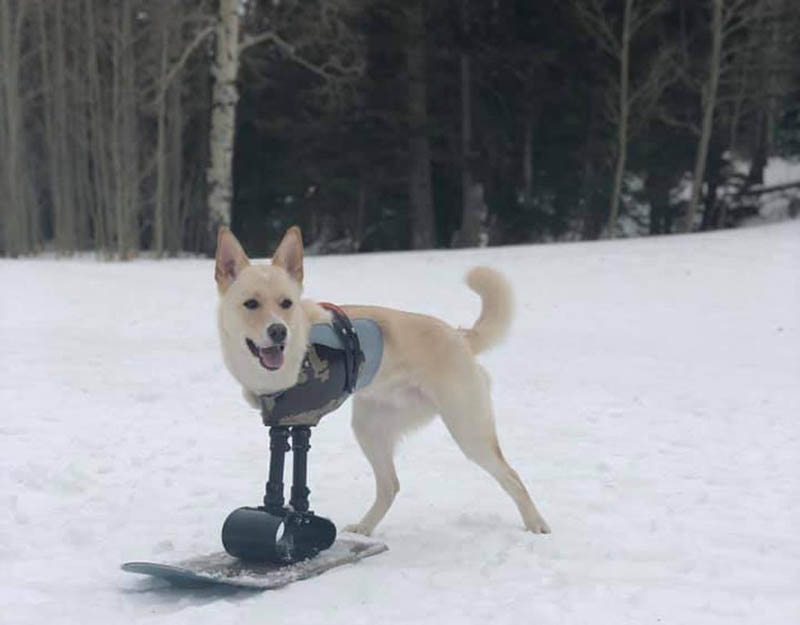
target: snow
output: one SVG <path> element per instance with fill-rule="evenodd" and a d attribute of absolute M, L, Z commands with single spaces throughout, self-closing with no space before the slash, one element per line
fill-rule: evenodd
<path fill-rule="evenodd" d="M 800 191 L 796 187 L 747 197 L 748 202 L 755 201 L 758 205 L 758 214 L 741 219 L 738 227 L 758 227 L 796 217 L 798 208 L 791 209 L 791 205 L 800 206 Z M 800 162 L 797 158 L 773 157 L 768 158 L 763 174 L 763 187 L 769 187 L 800 182 Z M 648 234 L 649 203 L 640 201 L 625 195 L 627 210 L 620 217 L 619 230 L 623 236 L 640 236 Z M 739 180 L 730 178 L 716 189 L 718 199 L 727 198 L 728 202 L 735 201 L 741 189 L 742 179 L 747 176 L 751 168 L 751 161 L 734 158 L 729 151 L 724 155 L 729 161 L 731 171 L 737 173 Z M 692 174 L 687 171 L 679 182 L 670 192 L 670 201 L 672 205 L 687 204 L 691 196 L 692 184 Z M 626 177 L 626 186 L 637 192 L 643 183 L 640 177 L 628 173 Z M 702 206 L 696 215 L 695 228 L 699 228 L 702 218 Z"/>
<path fill-rule="evenodd" d="M 123 264 L 41 259 L 0 262 L 0 364 L 0 575 L 0 621 L 5 625 L 52 623 L 338 623 L 570 623 L 789 624 L 800 620 L 800 222 L 789 222 L 744 230 L 598 243 L 311 258 L 306 266 L 308 296 L 344 303 L 374 303 L 436 314 L 455 324 L 472 324 L 480 304 L 460 279 L 476 263 L 504 270 L 517 287 L 518 315 L 511 342 L 481 358 L 493 375 L 498 427 L 505 454 L 524 479 L 553 532 L 549 537 L 526 534 L 510 500 L 487 475 L 464 459 L 439 423 L 412 436 L 399 451 L 400 496 L 376 533 L 391 551 L 274 592 L 178 591 L 118 570 L 122 561 L 152 559 L 173 561 L 219 549 L 219 528 L 229 510 L 259 501 L 266 472 L 266 432 L 222 365 L 215 334 L 213 273 L 211 260 L 141 261 Z M 325 418 L 313 432 L 309 471 L 313 507 L 342 525 L 357 520 L 372 499 L 372 474 L 352 438 L 345 409 Z"/>
<path fill-rule="evenodd" d="M 791 204 L 800 202 L 800 190 L 795 188 L 788 190 L 766 194 L 761 197 L 761 204 L 758 216 L 747 220 L 742 224 L 747 226 L 779 221 L 787 219 L 792 213 L 790 208 Z M 779 157 L 770 157 L 764 171 L 764 186 L 768 187 L 800 182 L 800 162 L 796 159 L 787 159 Z"/>
<path fill-rule="evenodd" d="M 796 159 L 788 159 L 780 157 L 769 157 L 764 172 L 764 186 L 772 186 L 793 183 L 800 181 L 800 162 Z"/>

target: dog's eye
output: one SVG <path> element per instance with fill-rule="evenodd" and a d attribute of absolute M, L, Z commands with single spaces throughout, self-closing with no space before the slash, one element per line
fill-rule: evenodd
<path fill-rule="evenodd" d="M 257 309 L 260 305 L 260 304 L 256 299 L 252 298 L 247 300 L 243 303 L 244 307 L 250 310 L 252 310 Z"/>
<path fill-rule="evenodd" d="M 293 303 L 290 299 L 286 298 L 280 302 L 280 307 L 284 309 L 289 309 L 292 305 Z"/>

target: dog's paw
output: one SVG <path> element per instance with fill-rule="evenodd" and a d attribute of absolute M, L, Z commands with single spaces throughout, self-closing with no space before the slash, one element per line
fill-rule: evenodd
<path fill-rule="evenodd" d="M 356 524 L 351 524 L 344 527 L 342 531 L 351 533 L 358 534 L 365 536 L 370 536 L 373 529 L 361 523 Z"/>
<path fill-rule="evenodd" d="M 549 526 L 541 517 L 531 522 L 526 523 L 526 530 L 531 532 L 535 534 L 547 534 L 552 533 Z"/>

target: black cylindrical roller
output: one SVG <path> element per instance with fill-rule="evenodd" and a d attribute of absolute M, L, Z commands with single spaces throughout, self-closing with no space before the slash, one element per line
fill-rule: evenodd
<path fill-rule="evenodd" d="M 293 562 L 312 557 L 333 545 L 336 538 L 336 527 L 329 519 L 309 513 L 290 512 L 286 517 L 284 535 L 282 541 L 286 547 L 289 558 Z"/>
<path fill-rule="evenodd" d="M 222 532 L 222 541 L 226 552 L 233 556 L 247 561 L 260 562 L 285 563 L 291 560 L 284 537 L 285 532 L 284 517 L 272 514 L 261 508 L 241 507 L 229 514 L 223 525 Z"/>
<path fill-rule="evenodd" d="M 289 512 L 281 516 L 270 513 L 263 508 L 242 507 L 233 511 L 224 522 L 222 530 L 222 541 L 226 552 L 235 557 L 249 562 L 268 562 L 278 564 L 287 564 L 309 558 L 328 548 L 334 543 L 336 536 L 336 526 L 328 519 L 317 516 L 309 512 Z"/>

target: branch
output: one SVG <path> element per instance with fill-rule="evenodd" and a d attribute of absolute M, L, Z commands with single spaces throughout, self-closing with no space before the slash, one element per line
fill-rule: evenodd
<path fill-rule="evenodd" d="M 760 11 L 763 7 L 763 0 L 760 2 L 754 2 L 751 0 L 736 0 L 727 6 L 723 0 L 723 12 L 721 26 L 721 34 L 723 42 L 727 40 L 732 36 L 749 27 L 751 23 L 758 20 L 760 16 Z"/>
<path fill-rule="evenodd" d="M 338 54 L 331 54 L 323 64 L 316 64 L 298 53 L 297 47 L 273 31 L 266 31 L 257 35 L 245 37 L 239 44 L 240 53 L 257 45 L 265 43 L 271 43 L 288 59 L 306 69 L 322 79 L 327 86 L 336 89 L 340 88 L 339 81 L 349 77 L 359 76 L 363 73 L 364 67 L 363 63 L 354 63 L 348 66 L 344 64 Z"/>
<path fill-rule="evenodd" d="M 288 58 L 320 77 L 325 81 L 329 81 L 331 77 L 323 69 L 297 54 L 294 46 L 272 31 L 267 31 L 258 35 L 245 37 L 239 44 L 239 53 L 241 54 L 246 50 L 257 45 L 268 42 L 273 44 Z"/>
<path fill-rule="evenodd" d="M 736 19 L 739 18 L 746 23 L 756 18 L 758 14 L 759 3 L 751 0 L 733 0 L 730 5 L 726 5 L 725 0 L 723 0 L 722 5 L 723 12 L 722 15 L 722 24 L 723 30 Z M 748 11 L 744 12 L 741 10 L 745 7 L 748 7 Z"/>
<path fill-rule="evenodd" d="M 653 0 L 647 0 L 651 4 L 641 13 L 639 13 L 639 5 L 634 4 L 634 13 L 631 22 L 630 33 L 630 37 L 633 38 L 637 31 L 649 21 L 661 13 L 665 12 L 668 6 L 666 0 L 660 0 L 653 2 Z"/>
<path fill-rule="evenodd" d="M 701 134 L 701 130 L 698 125 L 688 119 L 683 120 L 673 116 L 670 112 L 663 108 L 659 108 L 657 115 L 658 119 L 670 126 L 687 129 L 694 134 L 699 136 Z"/>
<path fill-rule="evenodd" d="M 194 40 L 187 47 L 179 59 L 166 74 L 160 87 L 160 92 L 158 97 L 161 98 L 166 91 L 169 85 L 176 75 L 184 66 L 193 52 L 203 41 L 208 35 L 214 32 L 215 28 L 211 25 L 202 30 L 196 35 Z"/>
<path fill-rule="evenodd" d="M 146 101 L 156 90 L 155 99 L 148 103 L 157 104 L 165 95 L 171 83 L 179 72 L 186 64 L 191 55 L 210 33 L 215 31 L 215 26 L 207 26 L 197 33 L 197 34 L 190 44 L 185 48 L 181 56 L 166 73 L 162 79 L 152 81 L 156 84 L 148 84 L 147 88 L 141 92 L 142 101 Z"/>
<path fill-rule="evenodd" d="M 688 58 L 683 52 L 678 56 L 683 57 L 683 63 L 679 58 L 672 64 L 676 75 L 688 88 L 694 91 L 700 91 L 704 84 L 704 82 L 691 74 L 687 69 L 688 62 Z"/>
<path fill-rule="evenodd" d="M 741 191 L 739 194 L 744 196 L 749 195 L 757 195 L 787 190 L 796 188 L 800 188 L 800 181 L 795 181 L 793 182 L 780 184 L 767 187 L 760 186 Z"/>
<path fill-rule="evenodd" d="M 615 58 L 619 58 L 622 45 L 620 40 L 614 33 L 608 19 L 599 0 L 580 0 L 574 4 L 577 17 L 586 31 L 595 41 L 599 47 Z"/>
<path fill-rule="evenodd" d="M 640 101 L 644 103 L 642 107 L 647 111 L 653 107 L 665 90 L 678 80 L 678 74 L 674 70 L 675 65 L 673 61 L 676 51 L 672 46 L 665 46 L 659 51 L 649 64 L 644 80 L 637 84 L 633 84 L 629 98 L 631 110 L 635 110 Z"/>

